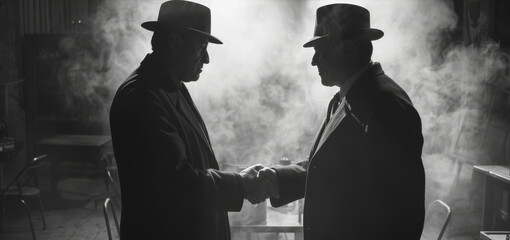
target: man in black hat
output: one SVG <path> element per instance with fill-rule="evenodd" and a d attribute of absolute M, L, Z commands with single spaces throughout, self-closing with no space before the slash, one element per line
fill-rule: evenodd
<path fill-rule="evenodd" d="M 238 173 L 220 171 L 212 149 L 206 127 L 184 83 L 198 80 L 204 64 L 210 63 L 206 47 L 209 42 L 219 44 L 223 42 L 210 34 L 210 10 L 206 6 L 191 2 L 174 0 L 162 3 L 157 21 L 145 22 L 141 26 L 153 32 L 152 42 L 153 53 L 147 55 L 140 65 L 119 88 L 113 101 L 110 112 L 111 131 L 115 156 L 119 170 L 122 200 L 122 210 L 120 235 L 121 239 L 200 239 L 229 240 L 230 235 L 227 211 L 240 211 L 242 206 L 244 197 L 249 195 L 256 184 L 263 184 L 256 180 L 256 173 L 262 166 L 254 166 Z"/>
<path fill-rule="evenodd" d="M 262 169 L 259 173 L 259 177 L 270 179 L 279 190 L 279 197 L 271 196 L 271 204 L 277 207 L 304 197 L 304 239 L 420 239 L 424 218 L 424 199 L 425 183 L 424 170 L 421 157 L 423 142 L 420 117 L 404 90 L 385 74 L 380 64 L 371 61 L 372 49 L 372 41 L 382 37 L 384 32 L 370 27 L 369 11 L 361 7 L 348 4 L 332 4 L 318 8 L 314 38 L 303 46 L 315 48 L 312 65 L 317 67 L 323 85 L 340 87 L 340 91 L 335 94 L 328 107 L 328 115 L 316 138 L 307 160 L 294 165 Z"/>

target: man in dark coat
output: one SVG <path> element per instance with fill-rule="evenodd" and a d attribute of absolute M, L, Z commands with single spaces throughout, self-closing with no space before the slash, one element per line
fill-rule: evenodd
<path fill-rule="evenodd" d="M 204 64 L 209 63 L 209 56 L 206 49 L 208 42 L 221 44 L 220 40 L 210 34 L 210 9 L 202 5 L 185 1 L 169 1 L 162 4 L 157 21 L 143 23 L 142 27 L 155 32 L 152 39 L 153 53 L 147 55 L 140 65 L 118 89 L 110 110 L 110 120 L 113 145 L 120 176 L 122 208 L 120 236 L 122 240 L 133 239 L 190 239 L 229 240 L 230 235 L 227 211 L 241 211 L 244 196 L 249 194 L 256 181 L 256 172 L 261 166 L 249 168 L 240 173 L 218 171 L 218 163 L 213 152 L 206 127 L 184 83 L 197 80 Z"/>
<path fill-rule="evenodd" d="M 379 64 L 371 62 L 372 48 L 372 41 L 383 37 L 383 32 L 377 29 L 370 28 L 369 11 L 359 6 L 344 4 L 333 4 L 320 7 L 317 11 L 317 22 L 313 39 L 303 46 L 315 48 L 312 65 L 317 66 L 323 85 L 340 87 L 340 91 L 332 99 L 328 109 L 328 115 L 317 136 L 308 159 L 297 164 L 263 169 L 259 172 L 259 177 L 270 178 L 279 190 L 279 196 L 271 196 L 271 205 L 278 207 L 304 197 L 304 238 L 310 240 L 345 239 L 419 239 L 423 228 L 425 179 L 421 156 L 423 143 L 420 118 L 405 91 L 386 75 Z"/>

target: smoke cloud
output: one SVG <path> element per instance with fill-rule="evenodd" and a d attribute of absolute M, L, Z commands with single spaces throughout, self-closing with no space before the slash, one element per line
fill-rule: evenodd
<path fill-rule="evenodd" d="M 212 12 L 212 34 L 223 41 L 224 45 L 209 45 L 210 64 L 206 65 L 198 82 L 188 84 L 191 94 L 205 121 L 219 162 L 245 166 L 257 163 L 268 165 L 276 164 L 280 158 L 285 156 L 295 163 L 307 157 L 315 135 L 323 120 L 329 100 L 338 89 L 321 86 L 316 68 L 310 65 L 314 50 L 301 47 L 313 34 L 316 8 L 335 1 L 257 0 L 212 0 L 199 2 L 210 7 Z M 496 159 L 507 160 L 503 150 L 506 146 L 506 123 L 502 112 L 509 100 L 496 97 L 509 87 L 509 57 L 500 51 L 497 43 L 488 41 L 476 46 L 445 42 L 448 33 L 455 29 L 458 19 L 450 1 L 430 0 L 391 0 L 373 1 L 345 1 L 366 7 L 371 13 L 372 27 L 385 31 L 385 37 L 374 42 L 373 60 L 381 63 L 384 71 L 407 91 L 421 116 L 425 141 L 423 156 L 427 177 L 427 203 L 438 198 L 455 200 L 466 195 L 469 188 L 460 188 L 455 180 L 470 177 L 470 168 L 458 175 L 459 163 L 486 164 Z M 100 77 L 89 77 L 88 86 L 81 89 L 105 89 L 106 93 L 101 94 L 105 110 L 109 108 L 115 90 L 151 49 L 150 44 L 151 33 L 140 27 L 140 23 L 156 19 L 161 1 L 108 0 L 95 17 L 94 41 L 108 51 L 104 55 L 104 66 Z"/>

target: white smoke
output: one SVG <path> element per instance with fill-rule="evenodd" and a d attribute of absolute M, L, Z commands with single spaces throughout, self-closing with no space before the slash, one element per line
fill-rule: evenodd
<path fill-rule="evenodd" d="M 210 7 L 212 12 L 212 34 L 221 39 L 225 45 L 209 44 L 210 64 L 206 65 L 199 81 L 188 84 L 193 98 L 204 118 L 219 162 L 246 165 L 261 163 L 268 165 L 277 163 L 280 157 L 286 156 L 295 162 L 307 157 L 313 138 L 323 119 L 329 99 L 339 89 L 322 87 L 316 68 L 310 65 L 314 50 L 301 47 L 313 34 L 316 8 L 336 1 L 254 0 L 197 1 Z M 496 89 L 508 89 L 508 57 L 500 52 L 497 44 L 490 41 L 478 46 L 453 44 L 445 48 L 444 41 L 447 33 L 455 28 L 458 20 L 450 1 L 432 0 L 369 0 L 363 1 L 345 1 L 366 7 L 371 13 L 372 27 L 385 31 L 384 37 L 374 42 L 374 61 L 381 63 L 384 71 L 407 91 L 421 116 L 425 141 L 423 156 L 427 177 L 427 202 L 436 198 L 453 199 L 467 193 L 467 189 L 458 189 L 455 181 L 458 168 L 456 160 L 473 164 L 488 163 L 502 154 L 487 147 L 495 141 L 490 134 L 481 139 L 479 133 L 487 131 L 482 123 L 497 122 L 496 126 L 507 127 L 500 116 L 490 117 Z M 95 40 L 108 50 L 105 71 L 99 82 L 88 83 L 104 86 L 111 92 L 105 104 L 108 109 L 114 91 L 150 50 L 150 33 L 139 26 L 142 22 L 156 19 L 161 1 L 109 0 L 95 16 L 96 27 Z"/>

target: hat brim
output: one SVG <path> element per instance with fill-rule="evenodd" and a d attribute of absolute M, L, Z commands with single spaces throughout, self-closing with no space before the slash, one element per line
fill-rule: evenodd
<path fill-rule="evenodd" d="M 371 29 L 358 29 L 356 35 L 355 33 L 355 38 L 357 39 L 364 38 L 362 39 L 367 39 L 372 41 L 377 40 L 383 37 L 384 33 L 384 32 L 378 29 L 374 29 L 370 28 Z M 306 48 L 315 46 L 316 43 L 328 38 L 330 36 L 328 35 L 324 35 L 322 36 L 318 36 L 314 37 L 302 46 Z"/>
<path fill-rule="evenodd" d="M 223 42 L 217 38 L 207 33 L 193 28 L 187 27 L 183 27 L 182 29 L 190 30 L 191 31 L 205 36 L 208 38 L 208 42 L 214 43 L 217 44 L 223 44 Z M 142 27 L 150 31 L 154 31 L 165 30 L 161 24 L 159 22 L 155 21 L 149 21 L 141 24 Z"/>

